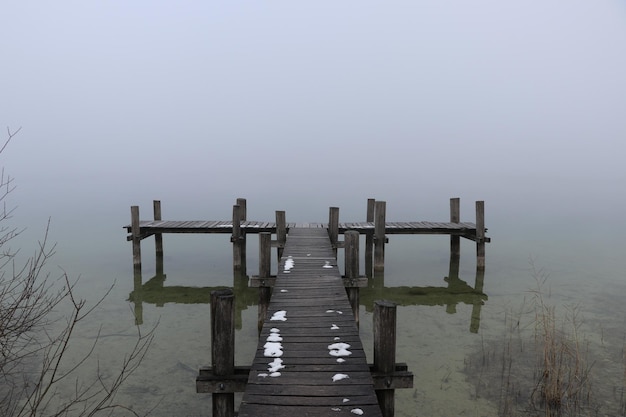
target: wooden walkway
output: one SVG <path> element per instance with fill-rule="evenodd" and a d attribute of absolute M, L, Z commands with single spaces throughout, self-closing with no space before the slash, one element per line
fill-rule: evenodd
<path fill-rule="evenodd" d="M 337 265 L 327 230 L 321 226 L 311 227 L 291 226 L 280 263 L 275 285 L 244 395 L 239 411 L 239 417 L 324 416 L 382 416 L 374 389 L 373 382 L 355 321 Z"/>
<path fill-rule="evenodd" d="M 188 221 L 178 221 L 153 220 L 139 222 L 141 239 L 155 234 L 170 233 L 232 233 L 233 229 L 232 220 L 222 221 L 208 221 L 204 220 Z M 449 222 L 438 222 L 415 221 L 411 222 L 385 222 L 385 234 L 443 234 L 458 235 L 470 237 L 476 235 L 476 224 L 468 222 L 453 223 Z M 276 222 L 242 221 L 240 228 L 247 233 L 276 232 Z M 374 232 L 375 226 L 374 222 L 339 222 L 339 234 L 349 230 L 354 230 L 360 233 Z M 287 230 L 295 228 L 328 229 L 328 223 L 286 223 Z M 127 233 L 131 233 L 132 229 L 131 225 L 126 225 Z M 128 240 L 132 240 L 132 236 L 128 236 Z"/>

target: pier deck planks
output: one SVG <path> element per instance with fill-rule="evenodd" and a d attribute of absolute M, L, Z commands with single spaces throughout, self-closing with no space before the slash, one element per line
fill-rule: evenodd
<path fill-rule="evenodd" d="M 139 221 L 141 238 L 163 233 L 232 233 L 232 221 L 209 221 L 205 220 L 189 221 L 171 221 L 156 220 L 152 221 Z M 476 236 L 476 224 L 468 222 L 453 223 L 447 222 L 437 222 L 416 221 L 412 222 L 385 222 L 385 234 L 445 234 L 467 236 Z M 276 232 L 276 223 L 272 222 L 248 221 L 241 221 L 241 229 L 247 233 Z M 374 222 L 339 222 L 339 233 L 343 233 L 348 230 L 355 230 L 361 233 L 374 232 Z M 308 228 L 327 229 L 328 223 L 287 223 L 287 229 L 298 228 Z M 131 234 L 131 226 L 126 224 L 127 233 Z M 126 240 L 132 240 L 131 235 Z"/>
<path fill-rule="evenodd" d="M 327 230 L 321 226 L 298 228 L 292 226 L 289 231 L 268 311 L 260 336 L 259 343 L 239 412 L 239 417 L 323 416 L 354 416 L 353 410 L 361 408 L 364 416 L 381 416 L 370 372 L 349 302 L 339 273 Z M 268 366 L 276 357 L 267 356 L 264 346 L 274 327 L 279 330 L 282 348 L 280 376 L 269 376 Z M 338 357 L 330 355 L 329 345 L 340 342 L 349 344 L 349 356 L 340 356 L 345 362 L 337 362 Z M 279 311 L 285 311 L 285 321 L 270 319 Z M 332 382 L 335 374 L 347 374 L 348 378 Z M 294 264 L 292 269 L 285 269 L 285 263 L 289 258 Z M 326 262 L 332 268 L 325 268 Z"/>

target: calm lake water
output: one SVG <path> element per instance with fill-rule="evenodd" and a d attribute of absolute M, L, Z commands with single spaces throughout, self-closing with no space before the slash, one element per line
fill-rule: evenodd
<path fill-rule="evenodd" d="M 501 365 L 520 358 L 525 364 L 513 363 L 531 374 L 535 366 L 511 347 L 511 329 L 516 327 L 515 341 L 528 340 L 525 355 L 531 350 L 536 319 L 532 306 L 536 287 L 532 265 L 548 276 L 543 291 L 546 302 L 557 307 L 557 317 L 568 318 L 572 311 L 578 312 L 580 341 L 584 341 L 593 378 L 592 403 L 601 415 L 623 415 L 624 376 L 625 304 L 624 244 L 612 220 L 619 217 L 620 205 L 581 206 L 575 196 L 566 203 L 543 199 L 537 207 L 529 200 L 512 201 L 494 196 L 491 201 L 486 197 L 486 223 L 492 242 L 488 244 L 482 295 L 447 296 L 440 291 L 430 294 L 424 287 L 447 287 L 446 277 L 450 275 L 449 236 L 389 236 L 385 274 L 361 292 L 361 335 L 371 363 L 372 331 L 371 302 L 384 297 L 399 302 L 397 361 L 406 362 L 415 376 L 414 388 L 396 391 L 396 416 L 498 416 L 509 401 L 503 393 L 503 378 L 512 376 Z M 151 202 L 116 198 L 102 207 L 88 204 L 75 209 L 49 208 L 52 213 L 30 209 L 17 212 L 14 220 L 30 226 L 21 239 L 25 242 L 42 235 L 46 215 L 52 215 L 51 239 L 58 242 L 57 253 L 50 266 L 54 275 L 58 264 L 72 277 L 81 277 L 76 292 L 92 303 L 113 285 L 112 291 L 79 330 L 73 348 L 78 353 L 91 347 L 99 328 L 102 334 L 94 358 L 80 376 L 89 379 L 99 364 L 105 375 L 112 375 L 137 338 L 134 312 L 140 312 L 142 333 L 155 327 L 155 339 L 141 367 L 129 378 L 117 397 L 118 402 L 134 408 L 140 414 L 150 411 L 152 416 L 210 416 L 210 395 L 195 394 L 195 378 L 199 368 L 210 363 L 209 313 L 208 296 L 211 287 L 236 286 L 239 301 L 236 355 L 237 365 L 250 364 L 256 345 L 256 291 L 232 276 L 232 251 L 228 235 L 164 235 L 164 289 L 159 300 L 144 299 L 140 306 L 128 300 L 133 289 L 131 246 L 122 227 L 130 222 L 130 204 L 140 204 L 144 220 L 151 216 Z M 327 206 L 340 206 L 340 221 L 364 220 L 367 195 L 360 199 L 328 199 L 322 194 L 317 202 L 308 205 L 288 200 L 286 204 L 248 197 L 248 218 L 252 220 L 273 220 L 273 210 L 287 210 L 287 221 L 327 221 Z M 236 196 L 186 201 L 162 200 L 164 219 L 228 219 Z M 423 198 L 387 202 L 387 221 L 431 220 L 444 222 L 449 218 L 447 198 L 422 202 Z M 458 279 L 473 287 L 477 278 L 474 242 L 462 240 Z M 144 284 L 156 275 L 153 238 L 142 241 Z M 252 234 L 248 244 L 248 274 L 257 274 L 257 238 Z M 474 201 L 462 198 L 461 221 L 474 221 Z M 521 394 L 520 407 L 529 400 Z"/>

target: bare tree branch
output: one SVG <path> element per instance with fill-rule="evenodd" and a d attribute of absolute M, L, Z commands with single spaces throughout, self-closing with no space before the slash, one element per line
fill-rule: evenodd
<path fill-rule="evenodd" d="M 144 335 L 137 326 L 137 340 L 124 358 L 118 371 L 110 379 L 102 376 L 99 365 L 92 378 L 77 377 L 88 361 L 93 359 L 100 340 L 100 328 L 92 345 L 76 360 L 68 357 L 73 338 L 80 323 L 88 319 L 110 293 L 115 283 L 92 305 L 87 305 L 85 300 L 77 298 L 74 290 L 79 280 L 71 281 L 67 273 L 63 270 L 59 278 L 53 280 L 47 270 L 48 261 L 55 255 L 56 244 L 49 244 L 50 220 L 46 228 L 42 240 L 37 243 L 34 253 L 20 264 L 17 256 L 19 251 L 10 249 L 9 243 L 23 231 L 5 224 L 15 209 L 7 209 L 6 200 L 14 188 L 13 179 L 2 171 L 0 176 L 0 415 L 23 417 L 95 416 L 101 413 L 109 414 L 118 409 L 136 416 L 140 415 L 127 406 L 115 402 L 116 393 L 132 373 L 138 369 L 152 342 L 154 329 Z M 70 398 L 60 403 L 56 395 L 61 387 L 73 387 Z M 9 143 L 22 128 L 12 131 L 7 128 L 7 139 L 0 148 L 0 155 Z M 58 310 L 69 309 L 64 320 L 55 319 Z"/>

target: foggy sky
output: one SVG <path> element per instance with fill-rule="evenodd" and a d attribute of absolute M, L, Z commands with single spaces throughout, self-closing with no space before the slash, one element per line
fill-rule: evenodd
<path fill-rule="evenodd" d="M 16 196 L 20 204 L 54 212 L 55 207 L 120 205 L 126 216 L 127 206 L 156 198 L 172 201 L 197 195 L 227 195 L 278 200 L 294 198 L 296 183 L 319 195 L 324 207 L 348 194 L 385 199 L 409 189 L 417 201 L 458 196 L 476 199 L 545 199 L 560 193 L 571 199 L 623 200 L 626 123 L 626 7 L 622 1 L 593 0 L 508 1 L 496 0 L 460 1 L 221 2 L 203 1 L 59 1 L 5 1 L 0 7 L 0 53 L 0 128 L 23 129 L 1 159 L 2 165 L 19 181 Z"/>

